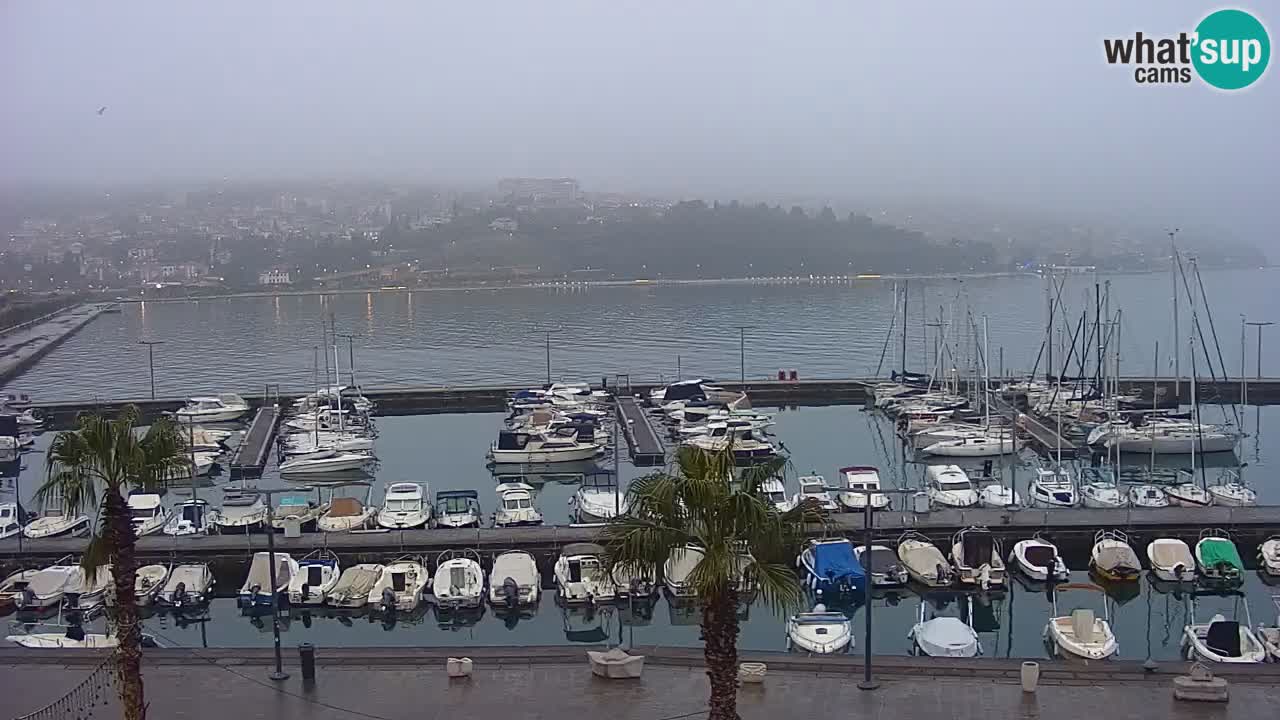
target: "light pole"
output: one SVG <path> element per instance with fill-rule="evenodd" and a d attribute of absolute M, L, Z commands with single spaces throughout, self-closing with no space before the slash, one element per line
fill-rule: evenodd
<path fill-rule="evenodd" d="M 737 328 L 740 332 L 740 390 L 745 392 L 745 330 L 754 327 L 747 325 L 738 325 Z"/>
<path fill-rule="evenodd" d="M 558 328 L 556 329 L 544 329 L 545 341 L 546 365 L 546 383 L 549 387 L 552 383 L 551 366 L 551 354 L 550 337 L 552 333 L 560 333 L 564 328 Z"/>
<path fill-rule="evenodd" d="M 152 401 L 156 400 L 153 354 L 153 349 L 155 345 L 165 344 L 165 341 L 143 340 L 139 340 L 138 344 L 147 346 L 150 383 L 150 395 Z"/>
<path fill-rule="evenodd" d="M 266 527 L 269 568 L 269 580 L 271 584 L 271 604 L 275 670 L 269 674 L 269 678 L 274 681 L 282 681 L 289 678 L 288 673 L 284 672 L 282 665 L 281 642 L 279 620 L 279 595 L 274 548 L 273 501 L 272 494 L 286 492 L 306 492 L 312 489 L 308 487 L 302 486 L 297 488 L 284 488 L 258 489 L 257 492 L 266 496 Z"/>
<path fill-rule="evenodd" d="M 1257 329 L 1257 354 L 1256 379 L 1261 380 L 1262 341 L 1262 328 L 1276 324 L 1269 321 L 1265 322 L 1255 321 L 1245 323 L 1246 325 L 1256 327 Z"/>

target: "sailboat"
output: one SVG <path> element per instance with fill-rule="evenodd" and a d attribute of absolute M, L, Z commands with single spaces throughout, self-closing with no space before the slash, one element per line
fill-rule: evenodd
<path fill-rule="evenodd" d="M 1090 467 L 1081 471 L 1079 491 L 1083 506 L 1089 508 L 1113 508 L 1124 507 L 1127 503 L 1127 497 L 1120 489 L 1112 472 Z"/>

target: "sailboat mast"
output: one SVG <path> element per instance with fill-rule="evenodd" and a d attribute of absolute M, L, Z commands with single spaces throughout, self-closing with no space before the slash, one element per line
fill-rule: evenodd
<path fill-rule="evenodd" d="M 983 375 L 983 396 L 984 418 L 988 433 L 990 430 L 990 381 L 988 355 L 988 344 L 989 340 L 988 329 L 988 319 L 985 314 L 983 317 L 983 339 L 982 362 L 984 372 Z"/>
<path fill-rule="evenodd" d="M 1177 276 L 1178 264 L 1178 255 L 1176 245 L 1175 236 L 1178 231 L 1176 228 L 1168 232 L 1171 248 L 1171 278 L 1173 293 L 1173 324 L 1174 382 L 1175 398 L 1180 398 L 1180 374 L 1179 303 L 1178 280 Z"/>
<path fill-rule="evenodd" d="M 903 311 L 902 340 L 901 347 L 902 360 L 901 371 L 905 375 L 907 371 L 907 364 L 908 306 L 908 297 L 909 281 L 904 278 L 903 285 L 902 303 Z"/>

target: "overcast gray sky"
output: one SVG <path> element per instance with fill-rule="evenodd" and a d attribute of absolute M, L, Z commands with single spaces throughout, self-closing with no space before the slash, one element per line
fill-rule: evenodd
<path fill-rule="evenodd" d="M 161 181 L 175 179 L 362 176 L 486 183 L 501 175 L 572 175 L 590 187 L 719 193 L 982 197 L 994 203 L 1125 209 L 1159 217 L 1166 208 L 1235 226 L 1253 236 L 1276 226 L 1278 83 L 1274 67 L 1255 88 L 1228 96 L 1201 85 L 1139 87 L 1128 70 L 1103 63 L 1103 37 L 1188 31 L 1216 2 L 853 1 L 811 2 L 528 0 L 518 2 L 374 1 L 66 2 L 0 0 L 0 88 L 4 109 L 0 177 L 8 181 Z M 1264 3 L 1261 18 L 1280 27 L 1280 8 Z"/>

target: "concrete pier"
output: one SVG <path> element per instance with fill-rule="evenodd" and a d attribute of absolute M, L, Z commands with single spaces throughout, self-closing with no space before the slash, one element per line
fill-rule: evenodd
<path fill-rule="evenodd" d="M 616 398 L 617 417 L 628 445 L 632 463 L 638 466 L 651 466 L 660 465 L 665 462 L 665 452 L 662 441 L 653 427 L 650 419 L 644 412 L 634 397 L 625 396 Z"/>
<path fill-rule="evenodd" d="M 41 320 L 18 327 L 6 330 L 0 338 L 0 385 L 7 385 L 42 357 L 100 315 L 119 307 L 114 303 L 89 303 L 61 310 Z"/>

